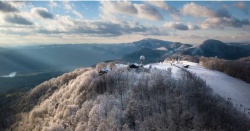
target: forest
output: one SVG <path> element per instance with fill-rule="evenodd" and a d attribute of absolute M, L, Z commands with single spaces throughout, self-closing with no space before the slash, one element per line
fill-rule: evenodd
<path fill-rule="evenodd" d="M 24 96 L 24 102 L 20 105 L 26 105 L 25 112 L 21 112 L 16 115 L 15 122 L 8 130 L 18 130 L 22 131 L 29 130 L 73 130 L 80 131 L 84 130 L 89 131 L 96 130 L 100 131 L 109 130 L 122 130 L 126 131 L 133 130 L 169 130 L 173 131 L 188 130 L 246 130 L 250 129 L 250 120 L 243 114 L 237 111 L 230 102 L 213 93 L 203 80 L 191 73 L 180 69 L 177 75 L 172 73 L 170 68 L 165 71 L 156 69 L 135 71 L 124 68 L 120 68 L 114 69 L 103 75 L 98 75 L 98 70 L 108 65 L 104 63 L 97 64 L 97 68 L 86 68 L 78 69 L 72 72 L 45 82 L 33 89 Z"/>

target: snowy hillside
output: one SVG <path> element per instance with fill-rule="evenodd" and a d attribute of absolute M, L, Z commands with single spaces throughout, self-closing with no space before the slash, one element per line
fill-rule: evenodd
<path fill-rule="evenodd" d="M 170 67 L 172 68 L 174 74 L 175 71 L 175 73 L 179 70 L 178 66 L 179 67 L 183 68 L 184 65 L 191 65 L 186 69 L 189 71 L 196 74 L 198 76 L 205 80 L 208 85 L 213 89 L 213 91 L 221 96 L 226 100 L 228 100 L 232 102 L 235 107 L 239 110 L 243 112 L 249 117 L 250 117 L 250 84 L 247 83 L 239 79 L 229 76 L 228 75 L 218 71 L 215 71 L 206 69 L 202 66 L 197 63 L 190 62 L 186 61 L 180 61 L 179 65 L 175 63 L 176 66 L 171 66 L 170 62 L 168 63 L 159 63 L 151 64 L 153 68 L 154 67 L 160 69 L 165 69 L 165 70 Z M 148 66 L 149 65 L 145 66 L 148 67 Z"/>
<path fill-rule="evenodd" d="M 22 131 L 32 130 L 53 131 L 69 131 L 73 130 L 78 131 L 105 131 L 109 130 L 126 131 L 137 131 L 156 130 L 163 131 L 168 130 L 172 131 L 187 130 L 250 130 L 250 120 L 242 113 L 234 109 L 232 104 L 215 94 L 211 90 L 202 79 L 167 63 L 161 64 L 152 64 L 153 69 L 142 68 L 138 69 L 130 69 L 123 65 L 116 65 L 112 62 L 108 63 L 101 62 L 94 68 L 81 68 L 45 82 L 31 90 L 20 99 L 20 103 L 13 105 L 18 112 L 14 117 L 6 118 L 6 123 L 10 125 L 8 129 Z M 109 72 L 100 75 L 100 70 L 110 68 Z M 193 64 L 190 69 L 194 67 L 197 71 L 201 66 Z"/>

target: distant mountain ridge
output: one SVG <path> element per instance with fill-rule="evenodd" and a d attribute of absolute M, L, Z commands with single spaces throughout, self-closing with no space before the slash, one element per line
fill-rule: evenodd
<path fill-rule="evenodd" d="M 145 48 L 156 49 L 156 48 L 168 46 L 168 45 L 173 43 L 175 42 L 161 40 L 157 39 L 148 38 L 144 39 L 137 41 L 131 43 L 141 48 Z"/>
<path fill-rule="evenodd" d="M 237 46 L 226 44 L 218 40 L 209 39 L 209 40 L 204 41 L 201 45 L 187 49 L 180 53 L 181 54 L 185 55 L 198 56 L 212 57 L 216 57 L 226 59 L 232 59 L 230 60 L 238 59 L 244 57 L 250 56 L 250 49 L 244 48 L 244 46 Z"/>
<path fill-rule="evenodd" d="M 155 39 L 147 38 L 148 39 L 144 39 L 131 43 L 140 49 L 131 53 L 124 55 L 121 60 L 127 62 L 135 62 L 139 61 L 139 57 L 140 55 L 144 55 L 146 56 L 145 63 L 149 63 L 154 62 L 161 61 L 168 57 L 175 55 L 182 55 L 199 56 L 212 57 L 216 57 L 224 59 L 233 60 L 241 58 L 250 56 L 250 44 L 246 44 L 236 43 L 224 43 L 218 40 L 210 39 L 204 41 L 201 45 L 195 46 L 189 44 L 185 44 L 178 42 L 174 42 Z"/>
<path fill-rule="evenodd" d="M 159 48 L 164 47 L 168 50 L 181 48 L 186 48 L 191 47 L 193 46 L 189 44 L 185 44 L 178 42 L 174 42 L 161 40 L 157 39 L 147 38 L 145 39 L 141 39 L 143 40 L 136 41 L 131 44 L 133 44 L 141 48 L 149 48 L 154 50 L 155 49 Z"/>

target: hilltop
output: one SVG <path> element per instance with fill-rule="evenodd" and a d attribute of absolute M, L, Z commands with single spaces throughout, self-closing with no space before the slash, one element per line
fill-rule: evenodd
<path fill-rule="evenodd" d="M 112 70 L 103 75 L 98 75 L 98 68 L 82 68 L 45 82 L 31 90 L 22 97 L 21 103 L 14 107 L 20 111 L 16 114 L 15 122 L 10 129 L 17 130 L 85 130 L 179 130 L 246 130 L 250 128 L 249 119 L 242 113 L 237 111 L 230 103 L 214 93 L 204 80 L 189 72 L 173 68 L 167 68 L 167 70 L 151 69 L 143 69 L 139 71 L 129 70 L 123 65 L 116 65 L 117 69 Z"/>

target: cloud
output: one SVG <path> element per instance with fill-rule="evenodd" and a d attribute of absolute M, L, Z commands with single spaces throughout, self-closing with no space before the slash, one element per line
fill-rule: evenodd
<path fill-rule="evenodd" d="M 123 14 L 134 15 L 138 14 L 138 11 L 134 5 L 135 4 L 131 4 L 133 3 L 127 1 L 121 2 L 110 2 L 104 1 L 106 2 L 101 2 L 102 6 L 100 7 L 103 11 L 112 12 L 110 13 L 115 13 L 115 12 Z"/>
<path fill-rule="evenodd" d="M 199 26 L 195 25 L 188 24 L 188 29 L 191 30 L 199 30 L 201 28 Z"/>
<path fill-rule="evenodd" d="M 240 20 L 236 18 L 230 17 L 232 18 L 228 18 L 225 17 L 221 18 L 210 18 L 206 19 L 203 23 L 202 21 L 201 27 L 205 29 L 211 28 L 216 29 L 216 28 L 223 29 L 225 27 L 231 27 L 240 28 L 244 26 L 250 25 L 250 23 L 248 19 L 244 19 Z"/>
<path fill-rule="evenodd" d="M 180 22 L 168 22 L 164 24 L 165 27 L 177 30 L 194 30 L 201 29 L 199 27 L 195 25 L 196 26 L 189 24 L 187 25 Z"/>
<path fill-rule="evenodd" d="M 49 34 L 58 34 L 62 33 L 67 34 L 83 34 L 93 36 L 110 37 L 114 37 L 129 34 L 133 34 L 154 35 L 167 35 L 167 31 L 157 27 L 153 26 L 146 26 L 142 25 L 137 22 L 130 22 L 114 23 L 106 21 L 97 21 L 79 20 L 75 20 L 71 18 L 68 16 L 59 16 L 57 15 L 55 20 L 51 21 L 48 26 L 44 26 L 44 27 L 41 26 L 37 28 L 38 33 Z"/>
<path fill-rule="evenodd" d="M 247 4 L 245 2 L 239 1 L 241 2 L 236 2 L 238 3 L 234 4 L 234 8 L 235 7 L 240 9 L 247 14 L 249 14 L 249 12 Z"/>
<path fill-rule="evenodd" d="M 72 13 L 78 17 L 82 19 L 83 18 L 82 14 L 75 10 L 72 10 Z"/>
<path fill-rule="evenodd" d="M 3 13 L 12 12 L 16 12 L 19 10 L 10 4 L 6 2 L 0 1 L 0 12 L 5 12 Z"/>
<path fill-rule="evenodd" d="M 49 4 L 50 7 L 57 7 L 58 6 L 57 2 L 53 1 L 50 1 Z"/>
<path fill-rule="evenodd" d="M 163 16 L 154 8 L 153 7 L 146 4 L 134 4 L 138 11 L 138 15 L 136 15 L 140 18 L 151 20 L 163 20 Z"/>
<path fill-rule="evenodd" d="M 185 4 L 182 9 L 181 11 L 183 14 L 197 17 L 210 17 L 214 15 L 214 12 L 211 10 L 205 7 L 199 5 L 195 3 L 191 2 L 192 3 Z"/>
<path fill-rule="evenodd" d="M 148 3 L 159 8 L 163 10 L 165 10 L 173 14 L 178 15 L 179 14 L 179 10 L 174 7 L 169 5 L 164 1 L 148 1 Z"/>
<path fill-rule="evenodd" d="M 72 10 L 72 7 L 68 1 L 63 1 L 63 5 L 64 7 L 67 11 Z"/>
<path fill-rule="evenodd" d="M 10 23 L 22 25 L 32 25 L 34 24 L 25 18 L 21 16 L 14 14 L 10 15 L 6 15 L 4 18 L 5 21 Z"/>
<path fill-rule="evenodd" d="M 221 18 L 225 17 L 228 18 L 232 17 L 226 9 L 220 9 L 216 11 L 215 11 L 212 17 L 216 17 Z"/>
<path fill-rule="evenodd" d="M 169 28 L 180 30 L 188 30 L 188 26 L 182 23 L 178 22 L 169 22 L 164 25 L 165 26 Z"/>
<path fill-rule="evenodd" d="M 71 11 L 72 13 L 73 14 L 78 17 L 82 19 L 83 18 L 82 14 L 73 8 L 72 6 L 74 6 L 74 4 L 71 5 L 68 1 L 63 1 L 63 5 L 65 9 L 69 12 Z"/>
<path fill-rule="evenodd" d="M 210 18 L 213 17 L 220 17 L 218 18 L 227 17 L 227 18 L 231 17 L 231 16 L 227 10 L 225 9 L 220 9 L 216 11 L 215 11 L 211 9 L 209 9 L 204 6 L 199 5 L 193 2 L 190 3 L 186 4 L 185 4 L 182 9 L 182 11 L 181 9 L 182 14 L 196 17 Z"/>
<path fill-rule="evenodd" d="M 241 20 L 234 17 L 229 13 L 227 9 L 223 8 L 215 11 L 216 10 L 209 9 L 205 7 L 192 2 L 191 3 L 185 4 L 183 7 L 181 12 L 186 15 L 188 15 L 198 17 L 202 17 L 207 19 L 201 23 L 200 26 L 201 28 L 206 29 L 212 28 L 213 29 L 224 29 L 225 27 L 229 27 L 240 28 L 244 26 L 250 25 L 248 19 L 241 19 Z M 243 3 L 239 2 L 236 6 L 243 8 L 247 8 L 246 7 Z"/>
<path fill-rule="evenodd" d="M 100 10 L 102 11 L 101 17 L 106 20 L 114 20 L 116 19 L 116 15 L 127 15 L 132 16 L 138 18 L 150 20 L 163 20 L 163 17 L 159 11 L 152 6 L 151 6 L 148 4 L 138 4 L 132 3 L 128 1 L 120 2 L 112 2 L 105 1 L 101 2 Z"/>
<path fill-rule="evenodd" d="M 54 18 L 53 14 L 49 13 L 47 9 L 46 8 L 38 7 L 36 8 L 32 8 L 31 13 L 38 17 L 40 17 L 46 19 L 53 19 Z"/>

